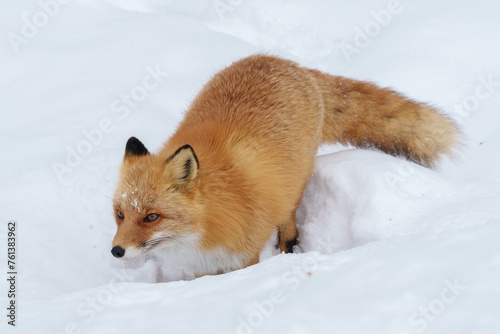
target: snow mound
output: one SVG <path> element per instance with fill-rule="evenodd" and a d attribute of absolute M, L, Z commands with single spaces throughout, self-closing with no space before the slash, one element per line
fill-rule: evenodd
<path fill-rule="evenodd" d="M 445 222 L 422 220 L 422 216 L 437 210 L 451 201 L 449 197 L 457 193 L 457 187 L 442 179 L 436 172 L 404 160 L 393 157 L 379 152 L 366 150 L 349 150 L 319 157 L 315 172 L 310 180 L 297 213 L 297 220 L 299 231 L 301 248 L 305 251 L 315 250 L 331 253 L 361 245 L 373 241 L 399 236 L 405 236 L 417 233 L 425 233 L 429 230 L 438 230 Z"/>

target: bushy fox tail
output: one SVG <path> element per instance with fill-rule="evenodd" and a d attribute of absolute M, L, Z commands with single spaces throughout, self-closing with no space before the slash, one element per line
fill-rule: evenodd
<path fill-rule="evenodd" d="M 318 85 L 323 98 L 325 114 L 322 136 L 323 143 L 336 143 L 349 144 L 363 148 L 375 148 L 395 156 L 402 156 L 409 160 L 427 167 L 434 167 L 440 155 L 451 155 L 460 141 L 460 132 L 452 120 L 429 105 L 411 100 L 394 91 L 387 88 L 381 88 L 372 83 L 358 81 L 338 76 L 334 76 L 314 70 L 310 70 Z"/>

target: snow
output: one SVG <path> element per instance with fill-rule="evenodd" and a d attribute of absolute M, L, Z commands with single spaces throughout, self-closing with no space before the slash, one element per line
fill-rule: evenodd
<path fill-rule="evenodd" d="M 1 48 L 0 59 L 0 146 L 2 154 L 0 203 L 2 268 L 7 277 L 7 220 L 17 220 L 17 328 L 7 325 L 8 280 L 1 279 L 2 333 L 118 333 L 151 332 L 188 333 L 472 333 L 479 334 L 500 333 L 500 254 L 498 244 L 500 232 L 500 112 L 500 46 L 497 42 L 499 2 L 374 0 L 338 1 L 259 1 L 60 0 L 2 1 L 0 13 Z M 454 159 L 443 160 L 438 170 L 432 170 L 377 152 L 335 146 L 323 148 L 296 217 L 301 237 L 295 254 L 277 254 L 267 247 L 258 265 L 223 275 L 181 281 L 182 272 L 157 262 L 152 256 L 127 262 L 111 257 L 110 246 L 115 230 L 111 201 L 126 140 L 135 135 L 153 152 L 171 135 L 193 97 L 213 73 L 241 57 L 263 51 L 289 58 L 309 67 L 389 86 L 415 99 L 426 101 L 446 111 L 461 127 L 465 141 Z"/>

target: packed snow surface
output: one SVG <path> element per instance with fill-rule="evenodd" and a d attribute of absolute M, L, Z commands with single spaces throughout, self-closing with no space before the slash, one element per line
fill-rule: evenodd
<path fill-rule="evenodd" d="M 336 1 L 322 0 L 233 1 L 87 0 L 11 0 L 0 3 L 0 92 L 1 180 L 0 205 L 0 253 L 4 275 L 0 285 L 1 333 L 104 333 L 361 333 L 443 333 L 500 334 L 500 85 L 499 2 L 375 0 Z M 432 104 L 453 118 L 462 130 L 464 141 L 453 159 L 443 160 L 435 171 L 378 152 L 337 146 L 323 148 L 297 214 L 300 239 L 294 254 L 277 254 L 271 247 L 262 252 L 260 264 L 226 274 L 187 280 L 180 271 L 148 256 L 127 263 L 111 257 L 110 246 L 115 230 L 111 201 L 126 140 L 135 135 L 153 152 L 171 135 L 191 100 L 212 74 L 240 58 L 258 52 L 279 55 L 309 67 L 394 88 L 412 98 Z M 9 297 L 8 221 L 16 221 L 16 298 Z M 15 327 L 8 324 L 11 301 L 16 303 Z"/>

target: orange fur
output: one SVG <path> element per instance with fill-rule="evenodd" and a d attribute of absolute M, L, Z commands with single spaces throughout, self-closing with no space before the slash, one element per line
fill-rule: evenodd
<path fill-rule="evenodd" d="M 278 228 L 280 249 L 286 252 L 296 238 L 295 213 L 304 189 L 313 170 L 318 147 L 324 143 L 349 143 L 359 147 L 373 147 L 394 155 L 399 155 L 426 166 L 433 166 L 441 154 L 449 154 L 459 142 L 459 133 L 453 122 L 428 105 L 410 100 L 391 90 L 368 83 L 331 75 L 301 67 L 294 62 L 270 56 L 254 55 L 234 63 L 214 76 L 205 86 L 193 102 L 175 133 L 157 155 L 132 146 L 127 148 L 114 201 L 114 210 L 123 213 L 124 219 L 117 218 L 118 230 L 112 245 L 139 252 L 149 250 L 144 244 L 154 236 L 163 236 L 157 247 L 179 249 L 185 245 L 197 248 L 200 254 L 216 250 L 212 266 L 194 268 L 197 275 L 210 274 L 237 269 L 257 262 L 259 253 L 274 231 Z M 150 212 L 160 216 L 156 222 L 142 222 Z M 198 236 L 192 244 L 188 236 Z M 237 257 L 239 261 L 231 262 L 230 257 Z M 186 143 L 190 148 L 179 151 Z"/>

